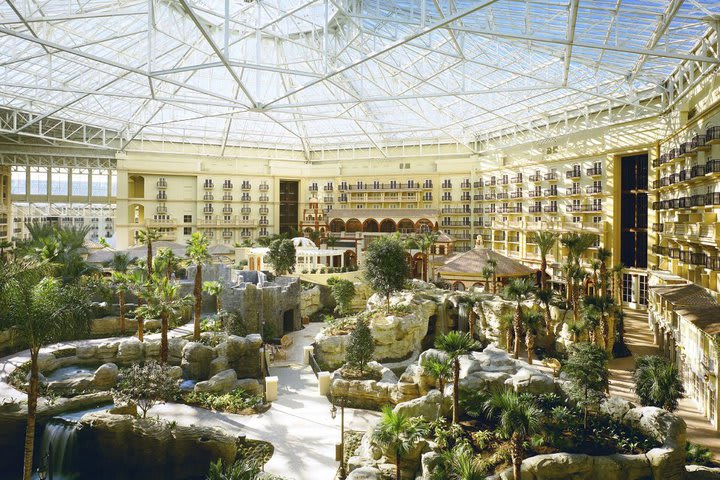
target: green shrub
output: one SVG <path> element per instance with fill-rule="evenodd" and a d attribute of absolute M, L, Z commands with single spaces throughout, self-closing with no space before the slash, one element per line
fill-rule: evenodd
<path fill-rule="evenodd" d="M 242 413 L 250 409 L 255 409 L 263 404 L 264 400 L 262 394 L 253 394 L 248 392 L 241 388 L 238 388 L 226 394 L 219 394 L 203 392 L 189 392 L 183 395 L 183 400 L 190 405 L 196 405 L 208 409 L 230 413 Z"/>
<path fill-rule="evenodd" d="M 180 391 L 178 381 L 169 375 L 169 366 L 151 360 L 142 365 L 136 364 L 121 370 L 118 384 L 112 392 L 116 404 L 122 404 L 135 403 L 142 412 L 142 417 L 145 418 L 148 410 L 154 405 L 176 399 Z"/>
<path fill-rule="evenodd" d="M 686 463 L 690 464 L 706 466 L 716 466 L 713 460 L 712 452 L 706 447 L 689 442 L 686 442 Z"/>

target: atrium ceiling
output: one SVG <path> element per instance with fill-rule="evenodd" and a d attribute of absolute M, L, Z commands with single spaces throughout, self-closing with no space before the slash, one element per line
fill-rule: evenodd
<path fill-rule="evenodd" d="M 477 139 L 537 129 L 541 126 L 604 111 L 623 112 L 622 119 L 659 115 L 671 97 L 669 77 L 689 63 L 715 73 L 718 62 L 718 24 L 720 1 L 696 0 L 72 0 L 0 0 L 0 133 L 56 139 L 72 130 L 65 140 L 96 145 L 113 140 L 120 149 L 133 140 L 181 141 L 223 145 L 246 145 L 303 150 L 355 146 L 383 147 L 415 140 L 471 144 Z"/>

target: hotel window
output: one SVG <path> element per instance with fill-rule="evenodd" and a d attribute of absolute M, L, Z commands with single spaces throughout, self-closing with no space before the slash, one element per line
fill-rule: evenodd
<path fill-rule="evenodd" d="M 184 215 L 183 219 L 184 223 L 192 223 L 192 215 Z"/>
<path fill-rule="evenodd" d="M 572 218 L 572 222 L 575 223 L 581 223 L 581 217 L 579 216 L 573 216 Z"/>
<path fill-rule="evenodd" d="M 541 217 L 537 216 L 535 218 L 534 216 L 534 220 L 535 222 L 539 222 L 541 221 Z"/>
<path fill-rule="evenodd" d="M 68 174 L 69 170 L 66 168 L 52 168 L 51 173 L 51 195 L 68 195 L 69 190 L 68 185 Z"/>
<path fill-rule="evenodd" d="M 111 196 L 117 196 L 117 172 L 113 171 L 110 176 Z"/>
<path fill-rule="evenodd" d="M 48 171 L 46 167 L 31 167 L 30 176 L 30 195 L 44 195 L 48 194 L 48 179 L 47 177 Z"/>
<path fill-rule="evenodd" d="M 108 196 L 108 172 L 105 170 L 100 170 L 94 169 L 91 171 L 92 177 L 92 196 Z"/>
<path fill-rule="evenodd" d="M 89 192 L 89 169 L 78 168 L 80 169 L 72 169 L 72 196 L 87 196 Z"/>
<path fill-rule="evenodd" d="M 192 227 L 184 227 L 183 230 L 183 234 L 186 235 L 192 235 Z"/>
<path fill-rule="evenodd" d="M 593 218 L 593 222 L 594 224 L 598 224 L 602 222 L 602 217 L 600 216 L 594 216 Z"/>

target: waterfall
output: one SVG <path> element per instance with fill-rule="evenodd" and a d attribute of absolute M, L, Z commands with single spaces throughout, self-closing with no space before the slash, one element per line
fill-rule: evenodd
<path fill-rule="evenodd" d="M 72 471 L 72 458 L 75 448 L 77 433 L 77 421 L 59 418 L 53 418 L 48 423 L 45 428 L 41 444 L 41 465 L 47 465 L 49 471 L 50 469 L 53 475 L 47 477 L 55 480 L 72 480 L 77 477 Z"/>
<path fill-rule="evenodd" d="M 264 272 L 258 270 L 257 273 L 257 279 L 258 277 L 257 286 L 261 289 L 266 281 L 266 277 L 267 278 Z"/>

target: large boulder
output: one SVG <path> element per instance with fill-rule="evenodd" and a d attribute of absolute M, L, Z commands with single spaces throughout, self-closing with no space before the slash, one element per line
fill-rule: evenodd
<path fill-rule="evenodd" d="M 181 366 L 187 378 L 198 380 L 203 380 L 209 378 L 210 367 L 210 363 L 215 357 L 215 352 L 213 348 L 204 345 L 198 342 L 187 342 L 182 349 L 182 355 Z"/>
<path fill-rule="evenodd" d="M 194 392 L 213 393 L 226 393 L 235 389 L 237 381 L 237 373 L 232 369 L 227 369 L 212 376 L 209 380 L 198 382 L 194 387 Z"/>
<path fill-rule="evenodd" d="M 382 472 L 378 469 L 370 466 L 361 467 L 352 471 L 346 478 L 349 480 L 383 480 Z"/>
<path fill-rule="evenodd" d="M 687 465 L 686 468 L 686 480 L 720 480 L 720 468 L 713 468 L 696 465 Z"/>
<path fill-rule="evenodd" d="M 144 347 L 143 342 L 141 342 L 135 337 L 126 339 L 120 341 L 118 345 L 117 355 L 115 359 L 116 363 L 125 364 L 135 362 L 142 360 L 144 355 Z"/>
<path fill-rule="evenodd" d="M 106 390 L 115 386 L 118 380 L 119 370 L 117 365 L 113 363 L 107 363 L 100 366 L 93 374 L 92 383 L 95 388 L 101 390 Z"/>
<path fill-rule="evenodd" d="M 345 398 L 348 405 L 357 408 L 363 408 L 379 410 L 384 405 L 396 403 L 398 378 L 391 370 L 376 362 L 369 362 L 366 368 L 370 371 L 374 371 L 380 378 L 379 380 L 358 380 L 346 379 L 342 377 L 341 370 L 336 370 L 332 375 L 330 389 L 331 395 L 336 398 Z"/>
<path fill-rule="evenodd" d="M 432 390 L 427 394 L 418 398 L 397 404 L 393 410 L 397 413 L 401 413 L 408 417 L 422 417 L 429 421 L 437 420 L 439 416 L 445 416 L 451 411 L 452 405 L 452 398 L 441 394 L 438 390 Z"/>

